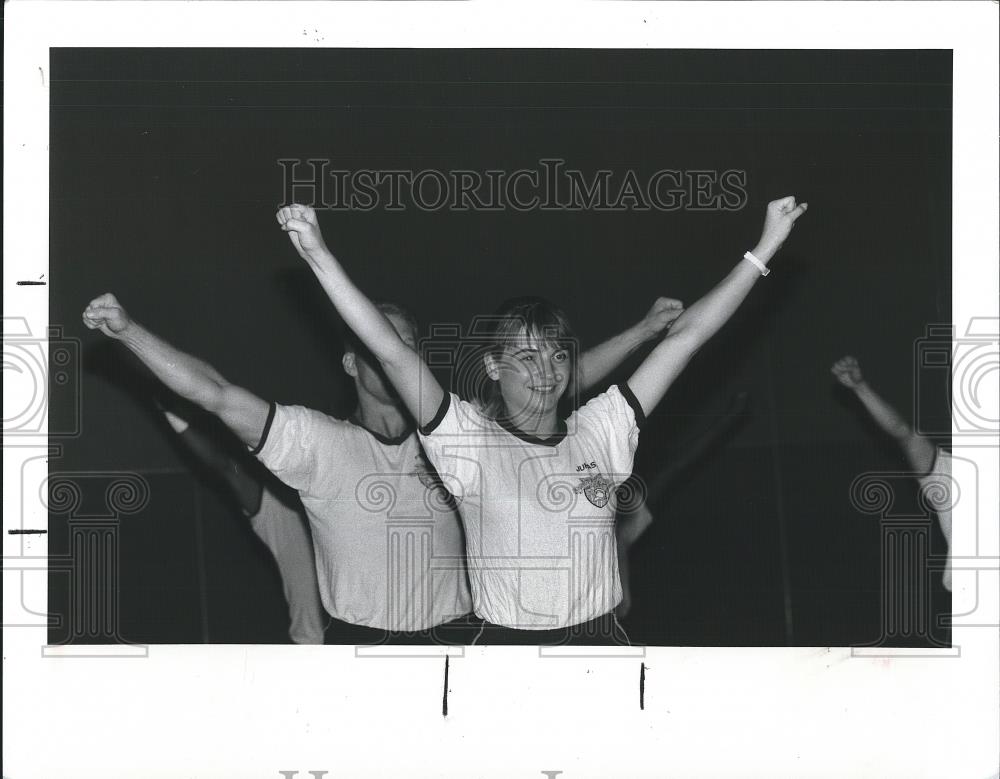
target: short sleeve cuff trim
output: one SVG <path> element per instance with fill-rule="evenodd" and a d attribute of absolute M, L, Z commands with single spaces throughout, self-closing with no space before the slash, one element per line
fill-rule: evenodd
<path fill-rule="evenodd" d="M 261 452 L 266 443 L 274 418 L 276 411 L 276 403 L 272 401 L 269 405 L 269 410 L 267 418 L 257 446 L 250 450 L 250 454 L 256 456 Z"/>
<path fill-rule="evenodd" d="M 646 416 L 638 400 L 629 386 L 626 381 L 617 385 L 619 391 L 623 397 L 632 409 L 634 414 L 637 427 L 642 427 L 646 421 Z"/>
<path fill-rule="evenodd" d="M 441 403 L 432 419 L 427 423 L 419 428 L 421 435 L 430 435 L 439 426 L 449 410 L 451 402 L 451 394 L 444 391 Z"/>

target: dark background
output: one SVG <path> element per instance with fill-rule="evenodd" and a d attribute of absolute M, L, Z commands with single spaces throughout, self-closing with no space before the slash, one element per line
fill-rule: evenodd
<path fill-rule="evenodd" d="M 757 240 L 767 200 L 793 193 L 811 208 L 741 311 L 691 365 L 643 432 L 636 472 L 649 476 L 742 390 L 751 394 L 748 416 L 719 447 L 686 473 L 655 508 L 658 519 L 633 552 L 634 610 L 625 623 L 634 642 L 682 645 L 848 645 L 880 641 L 880 522 L 851 508 L 849 485 L 861 472 L 906 470 L 904 459 L 829 376 L 833 360 L 853 352 L 876 390 L 926 429 L 950 431 L 946 371 L 915 375 L 914 348 L 930 323 L 951 323 L 951 52 L 947 51 L 682 51 L 53 49 L 51 58 L 50 321 L 81 342 L 80 436 L 59 438 L 76 420 L 71 394 L 53 386 L 49 427 L 62 448 L 49 467 L 63 472 L 127 470 L 146 475 L 152 490 L 148 507 L 120 521 L 120 636 L 136 642 L 282 642 L 287 619 L 276 569 L 244 520 L 207 475 L 193 466 L 148 402 L 152 387 L 123 348 L 83 328 L 79 316 L 91 297 L 112 290 L 135 319 L 263 397 L 343 415 L 351 411 L 351 390 L 341 370 L 338 324 L 322 292 L 273 220 L 284 194 L 278 158 L 325 158 L 334 169 L 517 169 L 554 156 L 590 176 L 599 169 L 635 170 L 642 181 L 657 170 L 746 170 L 749 200 L 740 212 L 423 212 L 326 212 L 319 217 L 328 242 L 370 296 L 406 303 L 423 322 L 467 322 L 512 294 L 542 294 L 562 304 L 586 345 L 634 323 L 660 293 L 691 302 L 717 282 Z M 50 554 L 68 552 L 67 515 L 50 515 Z M 65 578 L 52 574 L 49 599 L 55 612 L 69 599 Z M 896 510 L 915 509 L 915 481 L 901 478 Z M 934 610 L 946 614 L 951 603 L 933 575 Z M 935 525 L 932 548 L 943 550 Z"/>

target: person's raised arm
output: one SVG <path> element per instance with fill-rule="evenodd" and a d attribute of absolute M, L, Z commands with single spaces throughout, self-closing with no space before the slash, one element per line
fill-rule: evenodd
<path fill-rule="evenodd" d="M 661 336 L 684 311 L 682 301 L 660 296 L 653 304 L 642 320 L 622 332 L 586 351 L 580 356 L 579 381 L 579 391 L 585 394 L 603 380 L 642 345 Z"/>
<path fill-rule="evenodd" d="M 844 356 L 832 366 L 831 371 L 839 383 L 853 392 L 879 428 L 894 439 L 902 449 L 912 469 L 920 475 L 928 473 L 933 467 L 937 449 L 929 440 L 916 433 L 897 411 L 874 391 L 864 379 L 858 361 L 852 356 Z"/>
<path fill-rule="evenodd" d="M 174 392 L 220 418 L 249 447 L 257 446 L 268 418 L 269 408 L 267 403 L 247 390 L 229 383 L 209 364 L 177 349 L 132 320 L 113 294 L 106 293 L 91 301 L 82 314 L 83 323 L 90 329 L 98 329 L 107 336 L 122 343 L 140 359 L 155 376 Z"/>
<path fill-rule="evenodd" d="M 749 259 L 741 260 L 731 272 L 708 293 L 688 308 L 672 325 L 668 334 L 654 349 L 629 380 L 628 384 L 646 415 L 650 414 L 693 356 L 728 320 L 747 296 L 791 231 L 793 224 L 807 209 L 806 202 L 797 206 L 794 197 L 790 196 L 768 203 L 761 239 L 750 254 L 763 270 Z"/>
<path fill-rule="evenodd" d="M 421 426 L 431 421 L 441 404 L 444 391 L 413 347 L 404 342 L 390 321 L 352 281 L 325 243 L 320 230 L 314 209 L 298 204 L 279 209 L 276 215 L 277 221 L 288 234 L 297 252 L 309 265 L 341 317 L 378 361 L 416 421 Z"/>
<path fill-rule="evenodd" d="M 260 509 L 263 489 L 262 483 L 244 468 L 218 444 L 201 431 L 191 426 L 187 420 L 157 404 L 170 426 L 193 454 L 216 475 L 222 478 L 237 501 L 244 514 L 249 517 L 256 515 Z"/>

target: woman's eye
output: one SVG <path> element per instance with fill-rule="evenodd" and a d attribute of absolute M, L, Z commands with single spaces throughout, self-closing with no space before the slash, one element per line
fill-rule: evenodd
<path fill-rule="evenodd" d="M 558 363 L 566 361 L 568 358 L 568 353 L 564 351 L 561 351 L 556 353 L 553 357 L 553 361 Z"/>

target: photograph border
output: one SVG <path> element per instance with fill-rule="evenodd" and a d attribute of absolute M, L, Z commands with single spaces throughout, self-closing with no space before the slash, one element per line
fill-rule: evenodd
<path fill-rule="evenodd" d="M 988 777 L 1000 771 L 1000 631 L 997 505 L 998 441 L 990 421 L 1000 419 L 995 397 L 980 431 L 953 426 L 953 449 L 979 473 L 975 499 L 955 506 L 954 547 L 974 552 L 955 561 L 953 647 L 940 650 L 817 648 L 646 648 L 643 654 L 547 656 L 536 647 L 459 647 L 442 651 L 361 656 L 350 646 L 179 645 L 48 647 L 47 572 L 47 511 L 38 493 L 60 444 L 46 435 L 4 437 L 4 770 L 6 776 L 361 776 L 389 774 L 451 776 L 779 776 Z M 12 2 L 5 5 L 4 339 L 34 339 L 48 354 L 49 48 L 147 46 L 457 48 L 952 49 L 954 53 L 953 210 L 953 314 L 957 348 L 971 340 L 997 346 L 998 252 L 998 70 L 996 2 L 554 3 L 546 6 L 483 3 Z M 8 381 L 5 361 L 5 407 L 38 409 L 48 395 L 45 381 Z M 952 394 L 960 403 L 981 375 L 955 374 Z"/>

